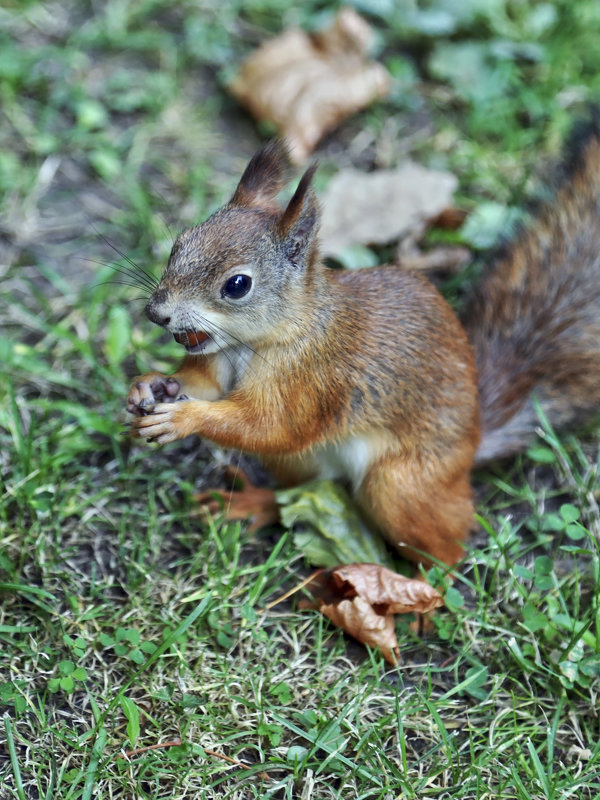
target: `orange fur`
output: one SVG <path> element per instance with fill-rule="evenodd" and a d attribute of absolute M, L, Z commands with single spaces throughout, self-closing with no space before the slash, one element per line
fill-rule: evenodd
<path fill-rule="evenodd" d="M 311 187 L 312 167 L 305 175 L 284 211 L 274 204 L 288 167 L 281 144 L 269 144 L 252 159 L 230 202 L 201 225 L 184 232 L 175 242 L 167 268 L 147 307 L 148 317 L 187 344 L 188 354 L 172 379 L 152 373 L 135 380 L 128 398 L 135 436 L 164 443 L 195 433 L 224 446 L 258 454 L 285 483 L 316 477 L 338 478 L 348 484 L 365 516 L 404 554 L 415 561 L 457 563 L 474 517 L 469 477 L 476 453 L 504 454 L 527 443 L 537 421 L 528 410 L 537 386 L 547 414 L 556 409 L 559 422 L 566 408 L 597 408 L 600 395 L 600 312 L 598 187 L 585 181 L 586 167 L 600 164 L 600 136 L 596 133 L 571 184 L 558 193 L 568 211 L 542 213 L 537 233 L 526 234 L 483 281 L 469 328 L 479 374 L 465 329 L 437 290 L 421 276 L 390 267 L 351 272 L 328 270 L 318 257 L 319 208 Z M 573 264 L 568 230 L 580 230 L 579 264 Z M 565 401 L 559 390 L 570 376 L 574 389 Z M 482 398 L 484 441 L 480 446 L 479 391 Z"/>

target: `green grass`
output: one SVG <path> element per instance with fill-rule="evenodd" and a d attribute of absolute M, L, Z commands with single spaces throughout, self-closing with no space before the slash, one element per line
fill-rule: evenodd
<path fill-rule="evenodd" d="M 348 640 L 323 618 L 285 604 L 263 614 L 264 606 L 308 572 L 289 532 L 249 535 L 241 525 L 218 526 L 201 518 L 191 494 L 220 480 L 230 455 L 194 439 L 159 449 L 134 445 L 121 432 L 129 378 L 152 367 L 169 370 L 179 350 L 145 319 L 140 291 L 119 284 L 129 278 L 107 264 L 128 265 L 106 242 L 153 274 L 159 274 L 177 230 L 201 219 L 227 197 L 261 137 L 222 88 L 232 68 L 257 41 L 289 24 L 320 25 L 334 6 L 313 1 L 294 6 L 282 0 L 216 3 L 109 0 L 104 3 L 7 3 L 0 11 L 0 323 L 0 599 L 0 796 L 8 798 L 375 798 L 592 798 L 600 795 L 598 692 L 600 688 L 600 582 L 597 435 L 557 437 L 546 429 L 528 455 L 475 476 L 482 525 L 430 639 L 422 642 L 404 627 L 399 633 L 404 662 L 397 670 Z M 450 236 L 477 246 L 492 239 L 497 213 L 518 209 L 558 152 L 570 124 L 598 94 L 600 78 L 600 17 L 596 0 L 449 3 L 437 0 L 415 12 L 411 3 L 362 0 L 358 5 L 378 29 L 378 54 L 397 78 L 393 96 L 343 124 L 319 149 L 325 176 L 354 156 L 360 167 L 396 165 L 407 153 L 423 163 L 452 170 L 460 178 L 459 203 L 473 212 L 471 227 Z M 470 272 L 448 284 L 449 295 L 460 294 Z"/>

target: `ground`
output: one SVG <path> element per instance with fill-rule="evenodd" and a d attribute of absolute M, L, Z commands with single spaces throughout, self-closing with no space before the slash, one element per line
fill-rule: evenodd
<path fill-rule="evenodd" d="M 592 430 L 577 438 L 545 430 L 527 455 L 475 475 L 480 527 L 431 636 L 422 641 L 405 626 L 398 627 L 404 664 L 394 670 L 375 652 L 365 652 L 314 612 L 300 612 L 291 601 L 264 614 L 266 604 L 310 570 L 289 531 L 249 534 L 243 524 L 223 525 L 203 519 L 191 494 L 220 481 L 232 455 L 193 439 L 158 449 L 131 444 L 123 411 L 129 378 L 152 367 L 169 370 L 179 358 L 179 348 L 143 317 L 143 291 L 127 286 L 131 262 L 159 275 L 177 230 L 200 220 L 227 198 L 248 157 L 271 131 L 255 125 L 224 89 L 236 65 L 259 41 L 293 24 L 315 29 L 326 22 L 335 4 L 273 0 L 238 2 L 129 0 L 6 3 L 0 11 L 0 254 L 1 258 L 0 513 L 0 797 L 35 798 L 500 798 L 593 798 L 600 793 L 599 705 L 600 671 L 598 436 Z M 574 120 L 587 114 L 600 85 L 600 12 L 595 0 L 471 0 L 467 3 L 364 0 L 355 5 L 377 29 L 376 53 L 395 78 L 392 96 L 344 123 L 319 146 L 321 190 L 337 168 L 396 166 L 407 155 L 427 166 L 449 170 L 459 177 L 456 205 L 469 213 L 463 229 L 430 233 L 425 246 L 457 242 L 473 249 L 473 267 L 452 278 L 435 277 L 456 304 L 488 257 L 486 248 L 539 190 Z"/>

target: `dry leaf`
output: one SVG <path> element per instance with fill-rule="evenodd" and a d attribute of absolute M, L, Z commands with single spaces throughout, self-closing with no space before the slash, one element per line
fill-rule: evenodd
<path fill-rule="evenodd" d="M 432 222 L 434 227 L 449 230 L 458 230 L 464 223 L 467 216 L 467 212 L 464 208 L 460 208 L 455 206 L 451 206 L 443 210 Z"/>
<path fill-rule="evenodd" d="M 395 632 L 394 619 L 393 615 L 381 615 L 375 612 L 370 604 L 361 597 L 357 596 L 351 600 L 341 600 L 338 604 L 322 605 L 318 609 L 335 624 L 351 635 L 363 644 L 380 648 L 387 662 L 395 665 L 400 662 L 399 648 Z"/>
<path fill-rule="evenodd" d="M 365 173 L 352 169 L 341 170 L 331 181 L 322 200 L 323 214 L 320 236 L 322 254 L 336 257 L 347 247 L 358 244 L 386 244 L 394 241 L 420 227 L 424 221 L 434 218 L 450 205 L 457 183 L 456 177 L 450 173 L 429 169 L 407 160 L 399 169 Z"/>
<path fill-rule="evenodd" d="M 366 106 L 375 99 L 386 95 L 391 85 L 391 78 L 383 66 L 366 58 L 372 39 L 371 27 L 351 8 L 342 8 L 329 29 L 312 36 L 299 29 L 291 29 L 265 43 L 247 58 L 229 87 L 233 95 L 258 119 L 271 121 L 289 142 L 293 159 L 301 163 L 313 149 L 324 133 L 334 127 L 340 120 Z"/>
<path fill-rule="evenodd" d="M 279 510 L 274 490 L 267 488 L 262 488 L 254 485 L 243 470 L 239 467 L 235 469 L 228 468 L 227 478 L 241 484 L 241 488 L 228 490 L 216 489 L 209 490 L 196 494 L 194 498 L 210 516 L 217 516 L 222 513 L 227 521 L 248 520 L 250 524 L 247 530 L 254 531 L 275 524 L 279 519 Z"/>
<path fill-rule="evenodd" d="M 382 614 L 409 613 L 426 613 L 441 605 L 443 601 L 438 591 L 421 579 L 409 579 L 385 567 L 374 564 L 351 564 L 337 567 L 332 572 L 331 578 L 338 590 L 346 595 L 350 590 L 366 600 Z"/>
<path fill-rule="evenodd" d="M 395 262 L 403 269 L 418 271 L 428 271 L 439 270 L 455 274 L 459 273 L 472 259 L 471 251 L 467 247 L 455 246 L 439 246 L 427 251 L 422 251 L 418 249 L 405 250 L 399 248 Z"/>
<path fill-rule="evenodd" d="M 385 567 L 374 564 L 350 564 L 316 572 L 311 580 L 303 583 L 315 596 L 315 603 L 301 602 L 299 606 L 318 609 L 346 632 L 364 644 L 380 648 L 386 660 L 395 666 L 401 660 L 395 631 L 393 614 L 408 613 L 427 614 L 444 603 L 438 591 L 422 580 L 406 578 Z"/>

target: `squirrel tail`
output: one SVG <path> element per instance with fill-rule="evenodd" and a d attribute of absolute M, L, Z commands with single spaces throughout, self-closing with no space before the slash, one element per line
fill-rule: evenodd
<path fill-rule="evenodd" d="M 465 323 L 474 348 L 479 380 L 482 438 L 476 458 L 478 464 L 517 453 L 528 445 L 539 422 L 538 407 L 556 429 L 583 424 L 600 411 L 600 115 L 574 133 L 570 161 L 564 166 L 553 201 L 542 206 L 533 223 L 489 268 L 466 310 Z"/>

